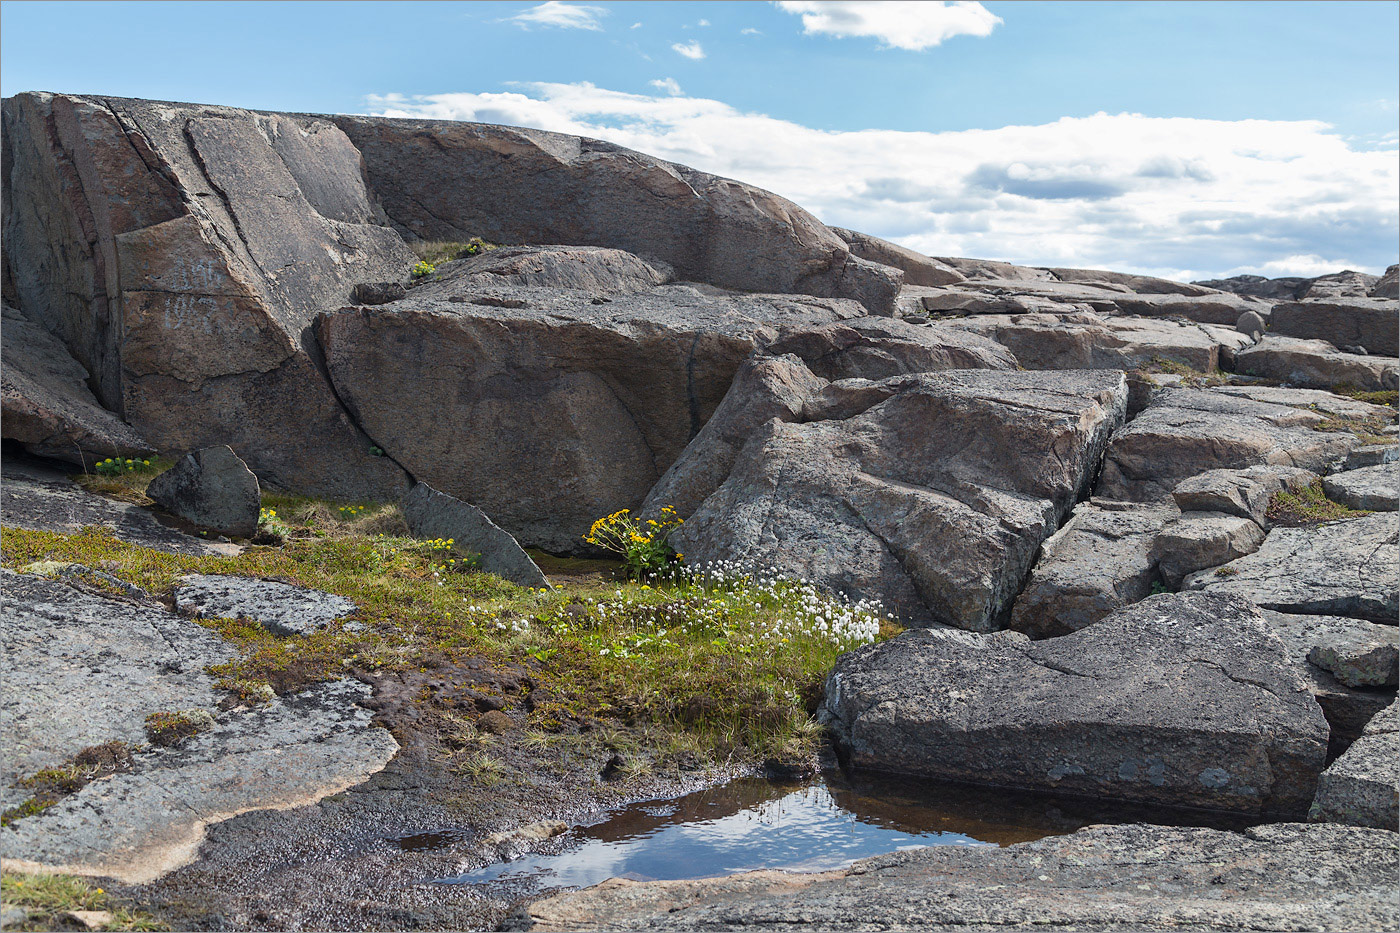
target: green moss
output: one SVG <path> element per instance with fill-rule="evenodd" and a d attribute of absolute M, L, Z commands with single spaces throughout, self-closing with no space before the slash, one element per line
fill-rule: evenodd
<path fill-rule="evenodd" d="M 1224 385 L 1228 380 L 1228 375 L 1218 368 L 1212 372 L 1208 373 L 1196 370 L 1182 362 L 1158 356 L 1153 358 L 1146 364 L 1140 367 L 1137 371 L 1145 376 L 1153 374 L 1168 374 L 1182 377 L 1181 385 L 1189 387 L 1206 387 Z"/>
<path fill-rule="evenodd" d="M 1320 479 L 1296 493 L 1282 490 L 1274 495 L 1267 510 L 1267 516 L 1274 524 L 1288 526 L 1303 526 L 1371 514 L 1365 511 L 1355 510 L 1327 498 Z"/>
<path fill-rule="evenodd" d="M 1333 392 L 1360 401 L 1372 404 L 1389 406 L 1393 408 L 1400 404 L 1400 391 L 1394 390 L 1365 390 L 1349 385 L 1334 386 Z"/>
<path fill-rule="evenodd" d="M 465 241 L 420 241 L 410 244 L 412 251 L 424 262 L 434 266 L 452 260 L 464 258 L 497 249 L 499 245 L 490 243 L 479 237 L 473 237 Z"/>

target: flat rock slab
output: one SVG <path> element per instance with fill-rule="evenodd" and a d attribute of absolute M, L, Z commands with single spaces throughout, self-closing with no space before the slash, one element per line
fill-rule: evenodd
<path fill-rule="evenodd" d="M 64 762 L 82 749 L 116 739 L 134 745 L 146 741 L 144 718 L 154 711 L 214 707 L 219 701 L 205 667 L 233 659 L 236 652 L 213 632 L 156 606 L 141 606 L 91 595 L 59 581 L 2 570 L 4 627 L 0 630 L 0 668 L 6 688 L 0 696 L 0 744 L 5 750 L 0 778 L 0 806 L 9 807 L 28 798 L 30 792 L 15 787 L 15 780 Z"/>
<path fill-rule="evenodd" d="M 1400 353 L 1400 302 L 1380 298 L 1351 297 L 1278 303 L 1272 310 L 1271 332 L 1288 337 L 1323 339 L 1339 346 L 1360 346 L 1369 353 L 1394 357 Z"/>
<path fill-rule="evenodd" d="M 256 621 L 271 633 L 284 636 L 310 634 L 356 611 L 356 605 L 349 599 L 322 591 L 270 580 L 224 575 L 190 575 L 182 578 L 173 593 L 178 612 L 195 617 L 249 619 Z"/>
<path fill-rule="evenodd" d="M 1150 594 L 1157 575 L 1157 559 L 1152 545 L 1163 528 L 1178 517 L 1174 506 L 1115 509 L 1082 502 L 1068 522 L 1047 541 L 1024 589 L 1013 606 L 1010 627 L 1036 638 L 1064 635 L 1089 626 L 1121 607 L 1139 601 Z"/>
<path fill-rule="evenodd" d="M 1236 354 L 1234 363 L 1236 372 L 1279 381 L 1291 386 L 1322 389 L 1346 385 L 1369 391 L 1397 388 L 1397 360 L 1393 357 L 1362 355 L 1344 352 L 1325 340 L 1311 340 L 1267 334 L 1259 343 Z"/>
<path fill-rule="evenodd" d="M 266 705 L 224 714 L 211 731 L 190 737 L 175 748 L 150 750 L 136 756 L 133 770 L 88 785 L 37 816 L 19 820 L 0 832 L 0 852 L 9 864 L 88 875 L 110 876 L 128 883 L 146 883 L 194 859 L 207 826 L 251 810 L 300 807 L 358 784 L 382 768 L 399 748 L 388 731 L 371 725 L 372 712 L 356 704 L 370 696 L 370 687 L 350 680 L 316 685 L 299 694 L 279 698 Z"/>
<path fill-rule="evenodd" d="M 522 586 L 531 587 L 548 587 L 549 583 L 542 572 L 514 538 L 498 526 L 481 510 L 470 504 L 440 492 L 425 483 L 419 483 L 400 501 L 400 508 L 411 532 L 418 538 L 452 540 L 454 553 L 476 555 L 481 569 Z"/>
<path fill-rule="evenodd" d="M 1201 593 L 1152 596 L 1072 635 L 1027 643 L 935 631 L 917 631 L 843 655 L 827 680 L 823 716 L 853 767 L 921 775 L 939 779 L 1159 804 L 1299 816 L 1306 812 L 1325 756 L 1329 727 L 1294 661 L 1256 609 L 1241 599 Z"/>
<path fill-rule="evenodd" d="M 1348 455 L 1345 464 L 1346 470 L 1351 470 L 1393 463 L 1400 459 L 1400 445 L 1392 444 L 1375 444 L 1357 448 Z"/>
<path fill-rule="evenodd" d="M 1108 436 L 1125 416 L 1127 389 L 1121 372 L 1022 372 L 953 370 L 896 377 L 876 382 L 848 380 L 832 383 L 804 406 L 802 423 L 767 422 L 745 443 L 725 481 L 670 539 L 692 565 L 721 560 L 768 567 L 859 599 L 876 599 L 908 624 L 941 623 L 971 630 L 993 630 L 1014 598 L 1040 547 L 1087 485 Z"/>
<path fill-rule="evenodd" d="M 244 461 L 227 446 L 216 446 L 192 452 L 182 458 L 171 468 L 152 479 L 147 489 L 147 495 L 160 506 L 183 519 L 234 536 L 248 538 L 257 533 L 261 498 L 258 480 Z"/>
<path fill-rule="evenodd" d="M 1313 820 L 1394 830 L 1400 825 L 1400 728 L 1396 722 L 1396 703 L 1381 714 L 1367 726 L 1360 738 L 1320 776 L 1315 803 L 1308 817 Z"/>
<path fill-rule="evenodd" d="M 1215 569 L 1194 574 L 1182 584 L 1184 589 L 1239 595 L 1262 607 L 1284 612 L 1354 617 L 1394 625 L 1400 612 L 1400 546 L 1396 546 L 1400 520 L 1396 513 L 1380 513 L 1313 526 L 1272 529 L 1257 552 Z"/>
<path fill-rule="evenodd" d="M 242 550 L 238 545 L 196 537 L 162 523 L 150 510 L 134 504 L 111 499 L 88 492 L 57 471 L 34 463 L 6 460 L 3 465 L 3 482 L 0 486 L 0 504 L 6 526 L 28 529 L 72 533 L 88 526 L 107 528 L 120 540 L 169 553 L 204 555 L 218 554 L 235 555 Z"/>
<path fill-rule="evenodd" d="M 1172 492 L 1173 499 L 1182 512 L 1216 513 L 1246 518 L 1261 528 L 1268 526 L 1267 511 L 1274 495 L 1281 490 L 1300 492 L 1318 478 L 1316 473 L 1298 468 L 1281 466 L 1254 466 L 1239 470 L 1216 469 L 1195 475 L 1178 483 Z"/>
<path fill-rule="evenodd" d="M 1249 518 L 1217 512 L 1183 512 L 1180 517 L 1165 526 L 1152 542 L 1151 555 L 1163 580 L 1168 587 L 1176 590 L 1187 575 L 1205 569 L 1222 565 L 1257 550 L 1266 535 L 1259 525 Z"/>
<path fill-rule="evenodd" d="M 1393 930 L 1400 921 L 1395 896 L 1397 853 L 1395 833 L 1337 825 L 1270 824 L 1235 833 L 1211 829 L 1129 825 L 1087 827 L 1075 833 L 1006 847 L 930 847 L 864 859 L 845 871 L 806 874 L 763 871 L 702 880 L 641 882 L 613 879 L 587 889 L 538 900 L 517 912 L 505 929 L 547 931 L 624 930 L 963 930 L 975 933 L 1021 929 L 1130 931 L 1143 930 Z"/>
<path fill-rule="evenodd" d="M 1142 502 L 1170 495 L 1182 480 L 1213 469 L 1240 469 L 1257 465 L 1295 466 L 1323 474 L 1330 463 L 1361 443 L 1353 434 L 1316 430 L 1327 419 L 1315 412 L 1200 389 L 1169 389 L 1157 395 L 1143 412 L 1115 436 L 1106 455 L 1102 474 L 1094 493 L 1099 497 Z"/>
<path fill-rule="evenodd" d="M 1242 386 L 1220 386 L 1212 389 L 1214 393 L 1310 410 L 1336 418 L 1370 418 L 1395 419 L 1395 410 L 1386 406 L 1373 404 L 1319 389 L 1292 388 L 1263 385 L 1246 385 Z"/>
<path fill-rule="evenodd" d="M 1394 465 L 1383 463 L 1378 465 L 1349 470 L 1323 478 L 1323 488 L 1328 498 L 1354 509 L 1370 511 L 1396 511 L 1400 506 L 1400 470 Z"/>

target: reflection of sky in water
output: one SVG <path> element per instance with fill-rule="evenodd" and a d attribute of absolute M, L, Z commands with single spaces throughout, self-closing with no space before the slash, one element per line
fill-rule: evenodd
<path fill-rule="evenodd" d="M 951 832 L 908 832 L 861 820 L 855 813 L 842 808 L 824 785 L 810 785 L 767 800 L 758 800 L 740 809 L 696 794 L 673 803 L 651 803 L 628 808 L 603 823 L 571 831 L 565 851 L 557 855 L 528 855 L 515 861 L 496 864 L 443 881 L 454 883 L 478 883 L 504 878 L 533 878 L 542 886 L 587 886 L 615 876 L 642 879 L 684 879 L 768 868 L 818 872 L 845 867 L 857 859 L 896 850 L 931 845 L 986 845 L 966 834 Z"/>

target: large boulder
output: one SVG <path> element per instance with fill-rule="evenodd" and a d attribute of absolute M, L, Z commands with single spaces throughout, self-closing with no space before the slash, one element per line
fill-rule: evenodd
<path fill-rule="evenodd" d="M 3 369 L 0 376 L 3 386 L 3 437 L 21 442 L 32 453 L 85 466 L 109 457 L 147 457 L 155 452 L 135 431 L 102 407 L 87 385 L 88 373 L 49 332 L 7 304 L 3 306 Z"/>
<path fill-rule="evenodd" d="M 453 552 L 469 558 L 474 556 L 476 565 L 481 569 L 522 586 L 533 587 L 549 587 L 548 581 L 535 563 L 512 537 L 493 523 L 486 514 L 472 505 L 437 491 L 427 484 L 419 482 L 399 503 L 409 530 L 418 538 L 451 540 Z"/>
<path fill-rule="evenodd" d="M 1400 484 L 1395 467 L 1387 463 L 1348 470 L 1325 477 L 1322 481 L 1323 489 L 1328 498 L 1354 509 L 1372 511 L 1396 511 L 1400 506 Z"/>
<path fill-rule="evenodd" d="M 157 505 L 192 523 L 238 537 L 252 537 L 257 531 L 260 513 L 260 487 L 256 476 L 248 469 L 247 464 L 226 445 L 191 452 L 177 462 L 175 466 L 152 479 L 145 492 Z"/>
<path fill-rule="evenodd" d="M 1274 496 L 1282 490 L 1299 493 L 1318 478 L 1314 472 L 1294 467 L 1258 465 L 1242 469 L 1213 469 L 1187 478 L 1176 485 L 1171 494 L 1181 512 L 1215 513 L 1242 518 L 1261 528 L 1268 527 L 1267 513 Z"/>
<path fill-rule="evenodd" d="M 1400 612 L 1400 519 L 1394 511 L 1303 527 L 1278 527 L 1271 531 L 1258 551 L 1211 571 L 1202 571 L 1185 579 L 1184 589 L 1243 596 L 1260 606 L 1284 612 L 1345 616 L 1394 625 Z"/>
<path fill-rule="evenodd" d="M 858 378 L 876 380 L 903 374 L 958 369 L 1017 369 L 1019 363 L 1012 353 L 998 343 L 955 327 L 936 324 L 920 326 L 902 320 L 879 317 L 865 317 L 789 332 L 767 347 L 767 351 L 774 354 L 792 354 L 800 358 L 813 374 L 827 380 Z"/>
<path fill-rule="evenodd" d="M 503 247 L 438 265 L 434 281 L 448 281 L 457 289 L 478 285 L 522 285 L 574 289 L 596 296 L 612 297 L 640 292 L 671 281 L 671 272 L 664 265 L 660 268 L 624 250 L 584 246 L 534 246 L 530 247 Z"/>
<path fill-rule="evenodd" d="M 1393 299 L 1400 298 L 1400 265 L 1392 264 L 1386 269 L 1384 274 L 1372 287 L 1367 295 L 1373 298 L 1386 298 Z"/>
<path fill-rule="evenodd" d="M 1380 280 L 1379 276 L 1359 272 L 1352 270 L 1345 270 L 1340 272 L 1320 276 L 1312 279 L 1299 289 L 1298 294 L 1299 299 L 1329 299 L 1362 298 L 1367 297 Z"/>
<path fill-rule="evenodd" d="M 1239 469 L 1259 465 L 1293 466 L 1322 474 L 1330 463 L 1361 443 L 1354 434 L 1320 430 L 1328 419 L 1318 413 L 1205 390 L 1172 388 L 1157 395 L 1143 412 L 1115 436 L 1105 457 L 1103 472 L 1095 491 L 1097 496 L 1141 502 L 1171 494 L 1182 480 L 1213 469 Z"/>
<path fill-rule="evenodd" d="M 1371 391 L 1397 388 L 1397 361 L 1394 357 L 1375 356 L 1344 352 L 1328 341 L 1280 336 L 1269 333 L 1254 346 L 1241 350 L 1235 357 L 1235 369 L 1240 373 L 1278 381 L 1291 386 L 1322 389 L 1344 386 Z"/>
<path fill-rule="evenodd" d="M 744 290 L 855 298 L 876 313 L 890 314 L 903 277 L 898 269 L 856 258 L 837 235 L 802 208 L 769 192 L 597 140 L 538 130 L 460 122 L 341 116 L 332 118 L 362 155 L 364 173 L 394 225 L 406 234 L 429 240 L 465 241 L 474 236 L 505 244 L 552 243 L 616 248 L 671 265 L 679 278 Z"/>
<path fill-rule="evenodd" d="M 316 311 L 341 304 L 357 281 L 392 281 L 406 274 L 415 258 L 374 206 L 361 174 L 359 155 L 344 134 L 327 120 L 195 105 L 24 92 L 3 101 L 5 255 L 14 290 L 27 316 L 57 336 L 89 374 L 97 399 L 164 454 L 227 443 L 249 452 L 251 467 L 272 485 L 337 498 L 381 497 L 404 487 L 407 479 L 393 463 L 370 455 L 372 442 L 350 421 L 318 367 L 308 328 Z"/>
<path fill-rule="evenodd" d="M 1178 518 L 1165 526 L 1152 542 L 1151 553 L 1164 583 L 1171 589 L 1177 589 L 1187 575 L 1205 569 L 1219 566 L 1256 551 L 1266 536 L 1261 527 L 1249 518 L 1218 512 L 1183 512 Z"/>
<path fill-rule="evenodd" d="M 914 625 L 934 621 L 984 632 L 997 626 L 1029 570 L 1041 542 L 1051 534 L 1089 483 L 1108 435 L 1124 418 L 1127 389 L 1121 372 L 1036 373 L 954 369 L 871 382 L 852 380 L 833 383 L 805 407 L 803 423 L 772 420 L 760 427 L 742 449 L 727 479 L 672 538 L 689 562 L 725 560 L 768 566 L 855 597 L 881 599 L 888 610 Z"/>
<path fill-rule="evenodd" d="M 1369 723 L 1358 740 L 1320 776 L 1315 801 L 1309 815 L 1309 819 L 1393 830 L 1400 824 L 1400 704 L 1394 703 Z"/>
<path fill-rule="evenodd" d="M 1156 596 L 1119 610 L 1081 632 L 1037 642 L 936 631 L 915 631 L 843 656 L 827 681 L 823 712 L 839 746 L 854 767 L 914 774 L 931 778 L 1161 804 L 1297 816 L 1306 811 L 1325 758 L 1329 727 L 1293 660 L 1254 607 L 1239 598 L 1194 593 Z"/>
<path fill-rule="evenodd" d="M 1226 279 L 1197 281 L 1192 284 L 1215 290 L 1229 292 L 1234 294 L 1273 300 L 1288 300 L 1296 298 L 1300 290 L 1305 289 L 1311 280 L 1301 277 L 1287 277 L 1271 279 L 1262 276 L 1245 274 L 1234 276 Z"/>
<path fill-rule="evenodd" d="M 840 227 L 830 227 L 832 231 L 845 242 L 853 255 L 865 260 L 900 269 L 904 272 L 904 284 L 914 286 L 942 286 L 964 281 L 966 276 L 944 263 L 910 249 L 877 237 Z"/>
<path fill-rule="evenodd" d="M 1275 335 L 1301 338 L 1326 340 L 1338 347 L 1361 346 L 1369 353 L 1394 357 L 1400 353 L 1400 301 L 1355 297 L 1346 299 L 1314 300 L 1281 303 L 1274 306 L 1271 318 L 1270 332 Z"/>

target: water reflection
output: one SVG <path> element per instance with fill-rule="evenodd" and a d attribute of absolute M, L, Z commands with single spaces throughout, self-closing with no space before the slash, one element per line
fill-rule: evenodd
<path fill-rule="evenodd" d="M 821 871 L 842 868 L 861 858 L 902 849 L 936 845 L 964 846 L 1003 845 L 1069 832 L 1092 823 L 1150 822 L 1240 828 L 1240 821 L 1194 813 L 1144 810 L 1006 791 L 957 787 L 916 780 L 864 775 L 852 778 L 836 770 L 804 784 L 778 784 L 752 777 L 671 800 L 635 804 L 610 813 L 593 825 L 576 827 L 562 838 L 563 850 L 554 854 L 533 854 L 440 880 L 444 883 L 482 883 L 501 880 L 528 881 L 540 887 L 587 886 L 612 877 L 652 880 L 699 878 L 758 869 Z M 428 849 L 426 833 L 414 847 Z"/>

